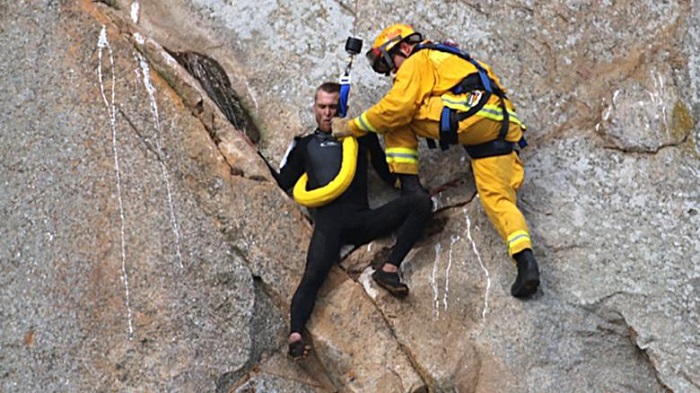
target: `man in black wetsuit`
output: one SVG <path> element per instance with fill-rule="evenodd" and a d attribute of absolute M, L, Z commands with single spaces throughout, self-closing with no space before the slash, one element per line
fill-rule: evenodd
<path fill-rule="evenodd" d="M 406 297 L 410 289 L 400 280 L 399 267 L 405 256 L 422 235 L 425 224 L 431 215 L 432 203 L 428 194 L 422 187 L 415 175 L 401 175 L 399 182 L 402 186 L 402 195 L 378 208 L 370 209 L 368 201 L 367 164 L 368 152 L 373 166 L 383 181 L 393 187 L 397 180 L 389 171 L 383 150 L 374 133 L 356 139 L 359 145 L 355 173 L 351 183 L 337 198 L 312 210 L 314 230 L 307 254 L 305 272 L 292 300 L 290 314 L 289 355 L 295 360 L 303 359 L 311 348 L 303 342 L 301 333 L 312 312 L 319 291 L 333 264 L 338 261 L 341 248 L 344 244 L 361 245 L 397 231 L 397 238 L 387 262 L 371 275 L 375 282 L 397 297 Z M 308 177 L 307 189 L 312 190 L 328 185 L 339 173 L 343 158 L 343 143 L 331 135 L 331 122 L 338 110 L 340 85 L 329 82 L 321 85 L 316 91 L 313 108 L 318 127 L 312 134 L 296 138 L 283 162 L 277 181 L 282 189 L 289 190 L 305 172 Z M 418 188 L 423 192 L 414 192 Z"/>

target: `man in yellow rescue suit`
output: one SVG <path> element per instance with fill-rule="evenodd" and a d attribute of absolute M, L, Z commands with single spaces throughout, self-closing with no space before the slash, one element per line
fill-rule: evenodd
<path fill-rule="evenodd" d="M 376 72 L 387 75 L 394 74 L 393 87 L 380 101 L 357 117 L 350 120 L 335 118 L 332 126 L 335 136 L 349 135 L 360 136 L 370 133 L 383 133 L 386 150 L 387 162 L 392 172 L 401 175 L 403 180 L 412 175 L 417 183 L 418 165 L 418 137 L 427 138 L 429 143 L 439 140 L 442 148 L 449 144 L 462 144 L 469 153 L 476 186 L 482 205 L 491 221 L 507 245 L 509 255 L 515 259 L 518 273 L 510 293 L 516 297 L 528 297 L 535 293 L 539 285 L 539 270 L 533 254 L 529 230 L 523 215 L 516 206 L 516 192 L 524 181 L 524 167 L 514 147 L 522 138 L 525 127 L 517 117 L 513 104 L 506 96 L 504 88 L 489 66 L 473 59 L 452 45 L 436 44 L 423 40 L 421 35 L 408 25 L 396 24 L 383 29 L 366 55 Z"/>

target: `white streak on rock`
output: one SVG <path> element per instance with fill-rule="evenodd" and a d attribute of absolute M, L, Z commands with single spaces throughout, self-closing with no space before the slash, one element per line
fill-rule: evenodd
<path fill-rule="evenodd" d="M 247 90 L 254 104 L 255 108 L 255 109 L 259 109 L 259 106 L 256 97 L 254 93 L 255 93 L 253 89 L 252 90 L 249 84 L 247 79 L 244 82 Z"/>
<path fill-rule="evenodd" d="M 98 76 L 101 94 L 110 118 L 110 125 L 112 133 L 112 143 L 117 192 L 118 208 L 121 222 L 120 229 L 120 248 L 122 273 L 121 280 L 125 289 L 125 299 L 128 321 L 128 334 L 129 340 L 133 340 L 133 334 L 132 311 L 130 305 L 130 293 L 128 275 L 126 264 L 125 229 L 125 215 L 123 205 L 121 179 L 121 174 L 119 164 L 119 156 L 116 126 L 115 86 L 116 82 L 113 51 L 107 38 L 106 27 L 103 25 L 98 42 Z M 111 94 L 109 100 L 107 97 L 102 66 L 104 48 L 108 49 L 111 75 Z"/>
<path fill-rule="evenodd" d="M 132 21 L 134 24 L 138 24 L 139 18 L 140 5 L 139 5 L 138 1 L 134 1 L 131 5 L 131 17 Z"/>
<path fill-rule="evenodd" d="M 439 258 L 441 250 L 441 246 L 440 243 L 436 243 L 434 248 L 435 250 L 435 257 L 433 269 L 430 279 L 431 284 L 434 294 L 434 305 L 435 317 L 439 317 L 439 289 L 437 281 L 437 275 L 439 264 Z"/>
<path fill-rule="evenodd" d="M 167 168 L 164 161 L 166 157 L 162 145 L 162 136 L 163 132 L 160 120 L 156 97 L 156 90 L 152 83 L 150 76 L 150 68 L 148 62 L 139 52 L 137 56 L 142 74 L 144 86 L 148 92 L 151 112 L 157 134 L 155 139 L 156 143 L 156 147 L 159 157 L 158 161 L 160 165 L 163 178 L 166 188 L 170 219 L 172 229 L 175 240 L 176 254 L 180 268 L 184 268 L 181 251 L 180 232 L 175 212 L 172 189 Z"/>
<path fill-rule="evenodd" d="M 448 261 L 448 265 L 445 272 L 445 289 L 443 295 L 443 302 L 444 310 L 447 310 L 448 306 L 449 280 L 450 270 L 452 265 L 453 257 L 453 248 L 455 243 L 459 240 L 459 236 L 455 235 L 451 235 L 451 240 Z"/>
<path fill-rule="evenodd" d="M 655 74 L 653 70 L 650 73 L 650 78 L 652 79 L 654 87 L 654 91 L 650 91 L 649 94 L 652 105 L 653 115 L 654 119 L 657 120 L 661 117 L 661 121 L 664 125 L 669 141 L 672 140 L 670 128 L 668 122 L 668 113 L 665 96 L 665 82 L 662 73 L 657 73 Z M 658 108 L 662 109 L 659 111 L 654 109 Z M 648 108 L 648 105 L 644 106 Z"/>
<path fill-rule="evenodd" d="M 473 239 L 471 235 L 471 223 L 470 218 L 467 213 L 466 217 L 467 233 L 467 237 L 472 244 L 472 248 L 486 277 L 486 283 L 487 283 L 484 296 L 484 307 L 482 313 L 482 319 L 485 319 L 488 309 L 488 301 L 491 282 L 490 274 L 488 270 L 483 262 L 479 252 Z"/>

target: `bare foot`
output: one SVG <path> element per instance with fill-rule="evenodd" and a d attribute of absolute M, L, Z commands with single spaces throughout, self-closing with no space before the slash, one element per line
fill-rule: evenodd
<path fill-rule="evenodd" d="M 288 343 L 293 343 L 293 342 L 301 340 L 302 338 L 301 334 L 296 332 L 292 332 L 294 333 L 291 333 L 288 339 Z"/>
<path fill-rule="evenodd" d="M 294 332 L 290 334 L 288 341 L 288 354 L 292 360 L 297 361 L 301 361 L 307 357 L 311 348 L 309 345 L 305 344 L 300 333 Z"/>

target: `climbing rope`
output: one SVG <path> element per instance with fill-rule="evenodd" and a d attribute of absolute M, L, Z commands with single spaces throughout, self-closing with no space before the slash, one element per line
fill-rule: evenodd
<path fill-rule="evenodd" d="M 355 37 L 357 21 L 357 9 L 359 0 L 355 0 L 354 7 L 352 34 L 346 41 L 345 46 L 345 50 L 348 54 L 348 56 L 345 68 L 339 79 L 339 83 L 341 86 L 338 116 L 342 118 L 347 115 L 347 107 L 351 81 L 350 73 L 355 55 L 359 54 L 361 51 L 363 43 L 361 39 Z"/>

